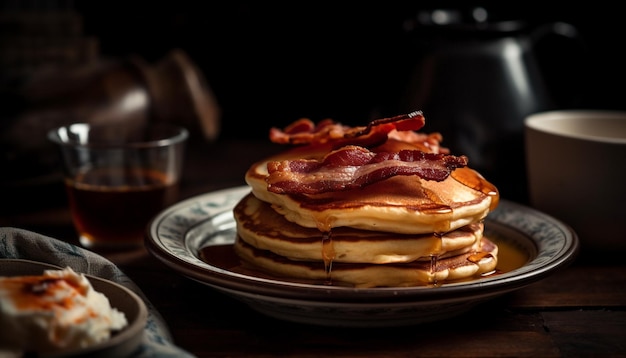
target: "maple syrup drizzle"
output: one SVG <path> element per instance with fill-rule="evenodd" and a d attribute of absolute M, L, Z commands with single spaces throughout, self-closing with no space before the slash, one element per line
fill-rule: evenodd
<path fill-rule="evenodd" d="M 455 169 L 450 175 L 455 179 L 466 186 L 481 192 L 486 195 L 491 197 L 492 199 L 490 206 L 490 211 L 493 211 L 497 206 L 499 202 L 499 193 L 497 189 L 493 184 L 489 182 L 479 174 L 471 169 L 467 167 Z"/>
<path fill-rule="evenodd" d="M 437 269 L 439 253 L 434 253 L 430 255 L 430 263 L 429 272 L 431 276 L 432 274 L 433 279 L 431 283 L 431 284 L 436 286 L 438 284 L 437 279 Z M 438 247 L 436 248 L 436 252 L 441 252 L 442 247 L 443 243 L 442 244 L 444 234 L 435 232 L 434 236 L 438 238 Z"/>
<path fill-rule="evenodd" d="M 437 274 L 436 276 L 438 260 L 438 255 L 431 255 L 430 258 L 430 266 L 429 271 L 430 269 L 430 274 L 432 275 L 433 279 L 431 283 L 433 285 L 437 285 Z"/>
<path fill-rule="evenodd" d="M 467 258 L 467 260 L 473 263 L 478 263 L 483 259 L 487 257 L 493 257 L 493 255 L 491 253 L 487 252 L 475 252 Z"/>
<path fill-rule="evenodd" d="M 333 261 L 335 257 L 335 252 L 333 243 L 332 238 L 332 233 L 330 229 L 327 231 L 322 231 L 322 257 L 324 262 L 324 266 L 326 275 L 326 285 L 332 285 L 332 267 Z"/>

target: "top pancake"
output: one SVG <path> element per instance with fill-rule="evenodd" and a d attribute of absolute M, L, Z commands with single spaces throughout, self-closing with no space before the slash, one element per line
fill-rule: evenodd
<path fill-rule="evenodd" d="M 396 176 L 358 189 L 311 195 L 276 194 L 268 191 L 265 179 L 267 175 L 267 162 L 274 160 L 297 159 L 321 159 L 331 148 L 323 146 L 313 148 L 297 147 L 256 163 L 247 172 L 245 178 L 256 198 L 269 203 L 288 220 L 302 226 L 327 231 L 337 227 L 350 227 L 365 230 L 383 231 L 404 234 L 444 233 L 484 219 L 497 204 L 499 198 L 497 189 L 477 172 L 467 167 L 457 169 L 446 179 L 440 182 L 424 180 L 416 176 Z M 405 147 L 404 143 L 399 143 L 391 139 L 384 145 L 395 150 Z"/>

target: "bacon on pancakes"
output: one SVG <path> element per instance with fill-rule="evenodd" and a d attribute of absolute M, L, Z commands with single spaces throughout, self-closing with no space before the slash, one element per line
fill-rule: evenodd
<path fill-rule="evenodd" d="M 307 144 L 321 144 L 331 142 L 335 144 L 335 148 L 347 144 L 369 146 L 384 143 L 387 139 L 389 133 L 394 130 L 401 131 L 420 130 L 425 124 L 425 119 L 421 111 L 416 111 L 410 113 L 387 118 L 378 119 L 370 122 L 367 126 L 360 126 L 354 127 L 346 126 L 329 119 L 322 120 L 317 125 L 307 118 L 302 118 L 296 121 L 282 130 L 274 127 L 270 129 L 270 139 L 273 143 L 298 145 Z"/>
<path fill-rule="evenodd" d="M 328 119 L 322 121 L 315 125 L 311 120 L 304 118 L 296 121 L 282 130 L 275 128 L 270 129 L 270 139 L 275 143 L 304 144 L 311 146 L 330 145 L 331 151 L 322 158 L 301 158 L 268 162 L 267 191 L 279 194 L 314 194 L 355 189 L 398 175 L 416 175 L 423 179 L 439 181 L 445 180 L 454 169 L 467 166 L 468 159 L 464 156 L 458 157 L 439 153 L 440 134 L 425 135 L 415 132 L 424 126 L 425 120 L 421 110 L 410 113 L 371 121 L 367 126 L 349 127 Z M 420 149 L 410 150 L 391 150 L 383 145 L 391 138 L 413 143 L 421 143 Z M 367 148 L 379 148 L 371 150 Z"/>
<path fill-rule="evenodd" d="M 279 194 L 314 194 L 355 189 L 398 175 L 417 175 L 422 179 L 438 181 L 445 180 L 453 169 L 466 166 L 468 161 L 467 157 L 424 152 L 419 150 L 402 150 L 398 152 L 374 152 L 360 146 L 348 145 L 329 153 L 320 160 L 310 159 L 301 159 L 277 161 L 271 161 L 267 163 L 268 175 L 266 179 L 269 191 Z"/>

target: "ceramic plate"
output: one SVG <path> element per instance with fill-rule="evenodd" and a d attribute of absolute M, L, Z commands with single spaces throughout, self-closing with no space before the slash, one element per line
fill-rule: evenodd
<path fill-rule="evenodd" d="M 152 254 L 174 270 L 187 277 L 212 287 L 244 302 L 257 311 L 276 318 L 304 323 L 338 326 L 394 326 L 423 323 L 447 318 L 463 313 L 483 301 L 523 287 L 539 280 L 571 262 L 578 252 L 578 238 L 569 226 L 545 214 L 518 204 L 503 200 L 495 211 L 489 214 L 485 226 L 485 235 L 500 245 L 520 254 L 523 259 L 520 264 L 501 274 L 465 282 L 447 283 L 437 287 L 424 286 L 393 288 L 354 288 L 296 283 L 247 275 L 229 269 L 227 258 L 236 259 L 230 245 L 234 242 L 236 231 L 232 210 L 238 201 L 250 191 L 249 187 L 241 186 L 196 196 L 180 202 L 158 214 L 150 223 L 146 240 L 147 247 Z M 200 259 L 200 251 L 210 246 L 222 249 L 223 259 L 210 264 Z M 499 262 L 506 261 L 501 256 Z"/>
<path fill-rule="evenodd" d="M 88 347 L 69 351 L 64 351 L 52 354 L 42 354 L 37 357 L 54 358 L 103 357 L 128 357 L 136 351 L 142 341 L 144 329 L 147 321 L 148 311 L 143 300 L 128 288 L 111 281 L 89 275 L 85 275 L 96 291 L 103 293 L 109 300 L 111 305 L 125 314 L 129 324 L 122 330 L 113 334 L 109 340 Z M 10 276 L 41 275 L 46 269 L 61 269 L 60 267 L 40 262 L 18 259 L 0 259 L 0 276 Z"/>

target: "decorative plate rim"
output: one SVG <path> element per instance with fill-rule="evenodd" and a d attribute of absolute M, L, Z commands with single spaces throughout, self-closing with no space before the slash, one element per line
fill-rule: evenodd
<path fill-rule="evenodd" d="M 537 281 L 570 264 L 578 254 L 579 246 L 578 237 L 572 228 L 555 218 L 532 208 L 513 202 L 501 199 L 498 208 L 489 214 L 486 220 L 486 230 L 515 232 L 529 241 L 521 245 L 534 245 L 537 253 L 523 266 L 503 274 L 466 282 L 448 283 L 436 288 L 426 286 L 404 287 L 356 288 L 295 283 L 284 281 L 261 278 L 233 272 L 213 266 L 201 260 L 197 255 L 198 247 L 193 247 L 197 242 L 188 238 L 189 232 L 209 219 L 216 219 L 218 225 L 233 225 L 232 208 L 246 194 L 250 192 L 250 188 L 245 185 L 204 193 L 181 201 L 163 210 L 152 219 L 146 230 L 146 245 L 149 252 L 162 262 L 184 276 L 217 289 L 285 299 L 299 299 L 309 301 L 355 302 L 380 303 L 412 301 L 432 301 L 480 298 L 508 292 Z"/>

